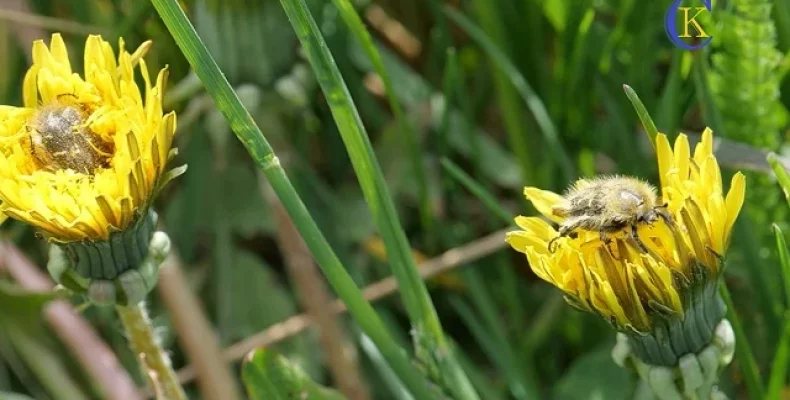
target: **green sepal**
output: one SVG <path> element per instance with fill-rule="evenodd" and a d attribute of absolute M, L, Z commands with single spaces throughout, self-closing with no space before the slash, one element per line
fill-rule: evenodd
<path fill-rule="evenodd" d="M 167 184 L 178 177 L 186 172 L 188 165 L 185 164 L 181 166 L 173 168 L 167 171 L 161 175 L 156 183 L 152 197 L 157 197 Z"/>
<path fill-rule="evenodd" d="M 95 304 L 135 305 L 142 301 L 155 286 L 158 279 L 159 262 L 151 260 L 150 256 L 161 257 L 150 253 L 149 245 L 153 236 L 157 217 L 155 212 L 149 209 L 124 231 L 111 233 L 109 240 L 61 243 L 53 242 L 48 267 L 54 279 L 66 288 L 77 294 L 85 296 Z"/>
<path fill-rule="evenodd" d="M 654 310 L 651 316 L 653 323 L 650 332 L 638 332 L 622 330 L 628 337 L 634 353 L 637 357 L 647 364 L 661 366 L 675 366 L 680 358 L 686 354 L 697 353 L 710 344 L 714 337 L 716 327 L 725 316 L 726 308 L 717 291 L 719 280 L 718 276 L 714 279 L 710 279 L 712 274 L 698 266 L 693 266 L 692 271 L 693 277 L 685 291 L 681 291 L 684 307 L 683 317 L 674 312 L 672 315 Z"/>
<path fill-rule="evenodd" d="M 95 241 L 87 240 L 55 244 L 61 247 L 72 266 L 81 276 L 90 279 L 97 279 L 112 280 L 127 270 L 136 269 L 148 254 L 148 245 L 152 235 L 156 217 L 154 211 L 150 210 L 145 212 L 131 225 L 125 230 L 111 233 L 109 239 Z"/>

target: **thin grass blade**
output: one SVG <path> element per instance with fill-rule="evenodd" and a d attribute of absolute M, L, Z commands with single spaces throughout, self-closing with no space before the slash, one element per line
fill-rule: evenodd
<path fill-rule="evenodd" d="M 782 271 L 782 275 L 784 283 L 786 300 L 785 309 L 790 309 L 790 253 L 788 250 L 784 234 L 777 224 L 773 224 L 773 228 L 776 238 L 776 242 Z"/>
<path fill-rule="evenodd" d="M 280 0 L 315 72 L 318 81 L 326 96 L 335 121 L 349 155 L 363 192 L 385 245 L 390 265 L 401 289 L 401 294 L 415 332 L 418 358 L 434 366 L 440 374 L 439 378 L 458 399 L 476 399 L 477 395 L 459 365 L 455 362 L 424 282 L 420 277 L 407 238 L 399 220 L 393 200 L 390 196 L 382 171 L 373 151 L 371 143 L 356 107 L 343 78 L 323 37 L 304 0 Z"/>
<path fill-rule="evenodd" d="M 381 56 L 374 42 L 358 14 L 349 0 L 332 0 L 340 15 L 355 37 L 360 43 L 362 48 L 373 65 L 376 72 L 382 80 L 388 101 L 391 107 L 410 157 L 414 174 L 413 178 L 416 184 L 422 226 L 429 243 L 434 246 L 436 242 L 435 221 L 433 215 L 429 193 L 427 187 L 426 178 L 419 141 L 413 126 L 406 117 L 400 103 L 396 98 L 390 74 L 385 67 Z"/>
<path fill-rule="evenodd" d="M 197 75 L 201 78 L 208 92 L 240 141 L 244 144 L 253 159 L 265 175 L 296 226 L 334 290 L 347 306 L 355 320 L 376 345 L 393 370 L 418 399 L 430 398 L 429 383 L 415 368 L 405 355 L 403 349 L 397 345 L 370 304 L 365 300 L 361 292 L 340 262 L 337 256 L 328 243 L 291 183 L 268 142 L 238 98 L 197 34 L 176 0 L 152 0 L 154 6 Z"/>
<path fill-rule="evenodd" d="M 656 138 L 659 132 L 655 124 L 641 100 L 635 91 L 628 85 L 623 84 L 623 88 L 626 95 L 631 102 L 650 140 L 651 144 L 655 147 Z"/>
<path fill-rule="evenodd" d="M 500 205 L 495 196 L 480 183 L 466 173 L 456 164 L 447 158 L 443 158 L 441 162 L 443 169 L 455 180 L 475 196 L 479 200 L 499 219 L 503 222 L 509 225 L 513 223 L 512 213 Z"/>
<path fill-rule="evenodd" d="M 759 373 L 757 362 L 748 339 L 736 311 L 726 284 L 722 283 L 720 286 L 720 292 L 727 308 L 727 319 L 731 322 L 736 338 L 736 355 L 738 359 L 738 364 L 743 374 L 747 389 L 749 394 L 748 398 L 757 399 L 763 399 L 765 391 L 763 383 Z"/>
<path fill-rule="evenodd" d="M 767 157 L 767 161 L 773 170 L 778 182 L 782 189 L 788 203 L 790 206 L 790 175 L 781 162 L 778 157 L 775 153 L 770 153 Z"/>
<path fill-rule="evenodd" d="M 447 16 L 467 32 L 470 36 L 487 54 L 498 68 L 508 77 L 512 84 L 519 93 L 532 113 L 546 141 L 557 158 L 560 167 L 563 172 L 564 181 L 572 181 L 576 174 L 574 165 L 568 153 L 561 142 L 556 128 L 551 119 L 544 103 L 516 67 L 485 33 L 468 18 L 456 9 L 445 6 L 444 11 Z"/>
<path fill-rule="evenodd" d="M 780 339 L 772 364 L 767 393 L 764 399 L 780 399 L 785 385 L 788 367 L 790 363 L 790 316 L 786 315 L 783 333 Z"/>

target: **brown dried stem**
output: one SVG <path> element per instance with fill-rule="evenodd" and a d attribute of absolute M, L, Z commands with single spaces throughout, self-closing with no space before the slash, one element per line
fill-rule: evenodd
<path fill-rule="evenodd" d="M 326 355 L 327 366 L 338 389 L 350 400 L 368 400 L 370 396 L 361 376 L 355 348 L 349 341 L 335 314 L 331 309 L 332 296 L 317 267 L 314 263 L 310 252 L 280 201 L 275 195 L 263 176 L 260 177 L 259 184 L 264 196 L 273 209 L 277 227 L 277 239 L 288 273 L 295 285 L 302 303 L 311 321 L 318 327 L 321 346 Z"/>
<path fill-rule="evenodd" d="M 505 233 L 512 229 L 508 228 L 496 232 L 467 244 L 448 251 L 419 265 L 420 276 L 424 279 L 432 277 L 457 267 L 474 261 L 493 253 L 505 247 Z M 256 348 L 269 346 L 301 332 L 313 324 L 307 314 L 299 314 L 232 345 L 223 351 L 224 358 L 228 361 L 235 361 L 241 359 L 250 351 Z M 364 297 L 369 301 L 375 301 L 397 292 L 398 286 L 394 277 L 388 277 L 366 287 L 363 291 Z M 194 368 L 190 365 L 178 371 L 179 380 L 183 383 L 189 382 L 196 377 Z M 332 315 L 342 313 L 346 311 L 344 304 L 339 300 L 335 300 L 327 308 Z"/>
<path fill-rule="evenodd" d="M 204 399 L 210 399 L 234 400 L 241 398 L 231 371 L 227 363 L 223 362 L 220 344 L 198 301 L 191 290 L 182 269 L 180 260 L 172 248 L 170 254 L 163 263 L 159 275 L 158 292 L 168 310 L 169 318 L 175 331 L 180 344 L 194 368 L 199 379 L 197 383 Z"/>

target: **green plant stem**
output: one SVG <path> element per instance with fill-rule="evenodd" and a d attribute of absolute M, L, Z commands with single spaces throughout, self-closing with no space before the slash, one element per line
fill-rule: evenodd
<path fill-rule="evenodd" d="M 474 195 L 478 199 L 482 202 L 491 213 L 500 220 L 508 225 L 512 225 L 513 221 L 513 213 L 508 210 L 499 203 L 493 194 L 489 191 L 480 183 L 463 171 L 457 164 L 446 158 L 442 158 L 440 162 L 444 170 L 455 180 Z"/>
<path fill-rule="evenodd" d="M 168 356 L 159 344 L 156 337 L 143 302 L 135 306 L 117 306 L 116 309 L 124 327 L 132 350 L 138 358 L 143 373 L 154 386 L 154 392 L 169 400 L 186 400 L 187 398 L 179 383 Z"/>
<path fill-rule="evenodd" d="M 247 149 L 256 164 L 263 172 L 311 251 L 333 289 L 344 302 L 357 323 L 376 345 L 392 368 L 417 399 L 431 399 L 429 383 L 414 367 L 386 329 L 378 315 L 364 297 L 328 243 L 291 183 L 268 142 L 236 95 L 183 12 L 175 0 L 152 0 L 155 7 L 195 72 L 205 84 L 210 95 L 238 138 Z M 336 100 L 328 93 L 330 103 Z"/>
<path fill-rule="evenodd" d="M 381 56 L 358 14 L 349 0 L 332 0 L 338 9 L 341 16 L 361 45 L 383 83 L 388 101 L 390 105 L 410 157 L 414 174 L 413 178 L 417 187 L 417 191 L 421 221 L 430 249 L 435 249 L 437 244 L 435 225 L 426 179 L 419 140 L 416 134 L 414 127 L 406 117 L 402 107 L 395 95 L 391 77 L 384 64 Z"/>
<path fill-rule="evenodd" d="M 433 376 L 458 399 L 477 399 L 476 393 L 453 355 L 424 282 L 420 277 L 411 252 L 411 248 L 399 220 L 393 200 L 390 196 L 383 174 L 374 154 L 371 143 L 349 91 L 325 41 L 304 0 L 280 0 L 315 72 L 318 81 L 326 97 L 342 139 L 347 150 L 364 195 L 384 242 L 391 268 L 401 288 L 402 297 L 413 326 L 417 357 L 440 376 Z"/>
<path fill-rule="evenodd" d="M 725 283 L 720 283 L 720 292 L 727 308 L 727 319 L 731 322 L 736 339 L 736 354 L 739 360 L 739 364 L 743 374 L 749 394 L 749 398 L 759 399 L 763 399 L 765 391 L 759 372 L 757 363 L 740 320 L 737 314 L 728 289 Z"/>

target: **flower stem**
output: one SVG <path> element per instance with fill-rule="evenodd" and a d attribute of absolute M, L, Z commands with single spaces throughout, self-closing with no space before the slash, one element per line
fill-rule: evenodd
<path fill-rule="evenodd" d="M 158 398 L 181 400 L 186 400 L 186 396 L 174 372 L 169 358 L 158 342 L 143 302 L 134 306 L 116 306 L 117 311 L 126 331 L 131 349 L 138 357 L 143 374 L 148 377 Z"/>

